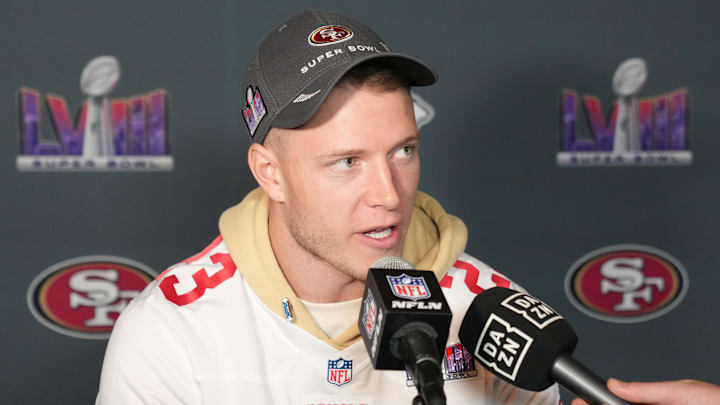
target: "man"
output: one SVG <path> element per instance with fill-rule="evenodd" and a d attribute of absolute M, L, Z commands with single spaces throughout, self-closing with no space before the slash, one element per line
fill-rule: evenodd
<path fill-rule="evenodd" d="M 428 66 L 414 58 L 393 52 L 372 30 L 355 20 L 333 13 L 305 10 L 271 32 L 262 41 L 245 74 L 247 101 L 243 114 L 252 143 L 248 152 L 248 165 L 260 186 L 220 217 L 220 236 L 200 253 L 165 271 L 121 314 L 108 344 L 97 404 L 161 403 L 206 404 L 410 404 L 416 392 L 404 371 L 373 371 L 356 325 L 367 269 L 382 256 L 403 256 L 420 269 L 431 269 L 439 276 L 453 315 L 445 365 L 447 404 L 558 404 L 557 386 L 540 393 L 518 390 L 479 368 L 459 344 L 457 334 L 466 309 L 476 294 L 496 285 L 517 287 L 498 273 L 464 252 L 467 236 L 463 222 L 445 212 L 436 200 L 416 190 L 420 173 L 417 132 L 409 86 L 434 84 L 436 76 Z"/>

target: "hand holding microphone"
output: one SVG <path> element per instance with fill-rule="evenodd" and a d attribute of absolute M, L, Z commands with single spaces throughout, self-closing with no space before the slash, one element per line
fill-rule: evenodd
<path fill-rule="evenodd" d="M 476 296 L 467 312 L 459 331 L 460 341 L 486 368 L 498 377 L 518 387 L 534 391 L 545 390 L 555 381 L 590 404 L 631 405 L 626 401 L 619 398 L 607 389 L 605 381 L 574 359 L 571 355 L 579 339 L 569 324 L 558 313 L 541 301 L 527 294 L 506 288 L 494 287 Z"/>
<path fill-rule="evenodd" d="M 641 404 L 656 405 L 707 405 L 720 404 L 720 387 L 709 383 L 695 380 L 686 380 L 655 382 L 624 382 L 611 378 L 607 384 L 610 391 L 624 399 L 634 401 Z M 571 405 L 588 405 L 583 399 L 575 399 Z"/>

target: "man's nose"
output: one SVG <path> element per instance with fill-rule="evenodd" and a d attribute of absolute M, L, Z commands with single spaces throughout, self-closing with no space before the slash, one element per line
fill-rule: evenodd
<path fill-rule="evenodd" d="M 395 210 L 399 205 L 399 195 L 395 186 L 393 172 L 386 161 L 374 166 L 371 170 L 367 194 L 367 201 L 368 205 L 374 207 L 381 206 L 388 210 Z"/>

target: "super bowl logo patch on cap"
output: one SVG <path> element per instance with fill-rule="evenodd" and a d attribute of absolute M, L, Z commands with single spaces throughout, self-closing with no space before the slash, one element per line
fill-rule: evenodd
<path fill-rule="evenodd" d="M 309 44 L 316 46 L 322 46 L 347 40 L 351 38 L 354 34 L 348 28 L 336 25 L 327 25 L 315 29 L 308 37 Z"/>
<path fill-rule="evenodd" d="M 386 276 L 394 295 L 399 298 L 412 300 L 415 301 L 428 298 L 431 296 L 427 285 L 423 277 L 412 277 L 403 273 L 399 276 Z"/>
<path fill-rule="evenodd" d="M 243 110 L 243 117 L 252 138 L 261 121 L 266 114 L 266 109 L 258 87 L 253 90 L 252 86 L 247 87 L 246 99 L 247 103 Z"/>
<path fill-rule="evenodd" d="M 332 384 L 339 386 L 352 382 L 352 370 L 353 360 L 345 360 L 341 357 L 336 360 L 328 360 L 328 368 L 327 381 Z"/>

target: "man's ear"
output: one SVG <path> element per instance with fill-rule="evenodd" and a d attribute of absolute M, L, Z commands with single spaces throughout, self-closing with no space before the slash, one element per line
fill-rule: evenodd
<path fill-rule="evenodd" d="M 285 202 L 285 195 L 283 185 L 283 177 L 279 165 L 278 156 L 274 151 L 267 147 L 257 143 L 252 143 L 248 150 L 248 165 L 255 179 L 272 200 L 279 202 Z"/>

